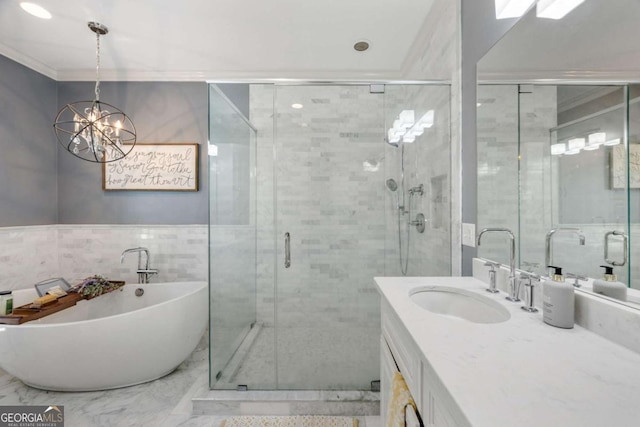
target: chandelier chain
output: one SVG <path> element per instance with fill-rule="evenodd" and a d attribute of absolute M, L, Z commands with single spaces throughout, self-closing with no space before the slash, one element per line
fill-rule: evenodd
<path fill-rule="evenodd" d="M 97 31 L 96 34 L 96 80 L 95 91 L 96 101 L 99 101 L 99 97 L 100 91 L 99 87 L 100 81 L 99 69 L 100 67 L 100 35 Z"/>

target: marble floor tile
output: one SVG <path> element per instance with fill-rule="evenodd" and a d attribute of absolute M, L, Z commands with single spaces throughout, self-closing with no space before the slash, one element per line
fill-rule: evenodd
<path fill-rule="evenodd" d="M 194 384 L 201 384 L 204 377 L 205 387 L 208 374 L 208 345 L 203 341 L 189 358 L 172 373 L 158 380 L 134 386 L 112 390 L 89 392 L 54 392 L 35 389 L 25 385 L 16 378 L 0 370 L 0 405 L 63 405 L 65 412 L 65 427 L 82 427 L 105 426 L 111 427 L 140 426 L 160 426 L 171 417 L 181 417 L 180 422 L 187 422 L 191 416 L 183 399 L 193 388 Z"/>
<path fill-rule="evenodd" d="M 191 398 L 203 395 L 208 391 L 208 345 L 204 339 L 189 358 L 172 373 L 158 380 L 135 386 L 112 390 L 89 392 L 54 392 L 39 390 L 26 386 L 16 378 L 0 370 L 0 405 L 63 405 L 65 410 L 65 427 L 72 427 L 152 427 L 218 427 L 227 416 L 211 415 L 193 415 Z M 380 427 L 379 417 L 368 417 L 359 417 L 362 427 Z M 256 363 L 252 368 L 259 370 L 265 367 L 264 363 Z M 252 369 L 247 369 L 240 375 L 249 374 Z M 272 335 L 266 337 L 268 341 L 274 339 Z M 266 375 L 265 383 L 269 382 Z"/>
<path fill-rule="evenodd" d="M 281 328 L 276 336 L 274 327 L 262 327 L 260 333 L 254 341 L 234 374 L 227 375 L 224 370 L 214 388 L 235 390 L 238 384 L 247 385 L 250 390 L 274 390 L 277 384 L 282 389 L 304 389 L 309 388 L 317 390 L 368 389 L 371 381 L 379 379 L 379 341 L 369 339 L 380 334 L 375 327 L 368 328 L 358 327 L 337 329 L 298 327 Z M 306 384 L 300 383 L 303 378 Z M 279 350 L 276 355 L 276 346 Z"/>

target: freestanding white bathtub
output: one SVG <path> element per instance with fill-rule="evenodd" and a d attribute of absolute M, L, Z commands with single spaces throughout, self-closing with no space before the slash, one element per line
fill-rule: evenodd
<path fill-rule="evenodd" d="M 0 367 L 30 386 L 46 390 L 65 391 L 81 391 L 102 390 L 133 385 L 157 379 L 175 370 L 194 350 L 204 333 L 208 315 L 207 282 L 176 282 L 172 283 L 128 284 L 119 290 L 90 300 L 82 300 L 75 306 L 38 320 L 18 325 L 0 325 Z M 35 289 L 13 291 L 15 306 L 25 304 L 37 297 Z M 145 293 L 139 297 L 134 294 L 139 287 Z"/>

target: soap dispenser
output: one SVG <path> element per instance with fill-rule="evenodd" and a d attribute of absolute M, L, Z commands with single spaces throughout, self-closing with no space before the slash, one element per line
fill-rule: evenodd
<path fill-rule="evenodd" d="M 569 329 L 574 327 L 575 300 L 574 285 L 565 283 L 562 273 L 562 268 L 553 266 L 548 266 L 548 268 L 554 269 L 554 274 L 548 279 L 543 282 L 543 321 L 550 325 L 561 328 Z"/>
<path fill-rule="evenodd" d="M 599 267 L 605 268 L 605 273 L 603 279 L 596 279 L 593 283 L 593 292 L 623 301 L 627 301 L 627 286 L 617 280 L 616 276 L 613 272 L 613 267 L 603 265 Z"/>

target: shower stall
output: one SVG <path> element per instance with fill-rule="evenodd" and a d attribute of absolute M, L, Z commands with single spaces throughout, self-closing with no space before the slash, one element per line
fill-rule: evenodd
<path fill-rule="evenodd" d="M 209 157 L 210 205 L 210 389 L 271 390 L 371 390 L 379 378 L 379 347 L 380 325 L 379 298 L 372 278 L 379 276 L 451 275 L 450 152 L 449 84 L 347 84 L 246 84 L 248 101 L 242 112 L 216 84 L 209 87 L 210 108 Z"/>

